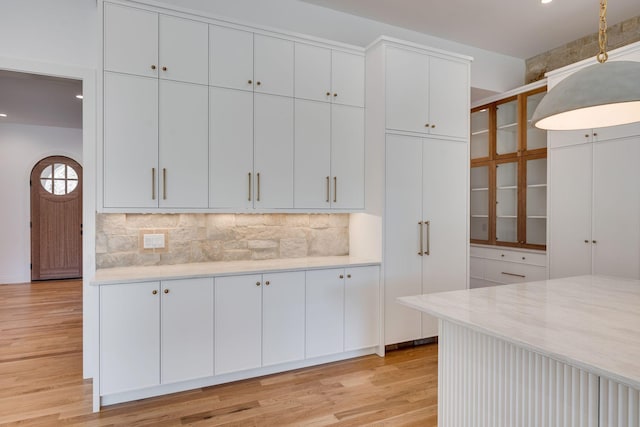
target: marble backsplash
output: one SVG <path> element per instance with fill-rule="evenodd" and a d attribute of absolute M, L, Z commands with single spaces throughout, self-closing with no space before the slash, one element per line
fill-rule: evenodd
<path fill-rule="evenodd" d="M 349 254 L 349 214 L 96 214 L 96 268 L 106 268 L 145 265 L 161 265 L 215 261 L 249 260 L 304 257 L 309 256 L 336 256 Z M 165 234 L 165 249 L 143 249 L 142 236 L 147 233 Z"/>

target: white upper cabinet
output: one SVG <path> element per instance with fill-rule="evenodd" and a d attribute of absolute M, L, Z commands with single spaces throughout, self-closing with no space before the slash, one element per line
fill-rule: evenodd
<path fill-rule="evenodd" d="M 104 78 L 104 207 L 150 208 L 158 206 L 158 84 L 157 79 L 106 72 Z"/>
<path fill-rule="evenodd" d="M 208 24 L 129 7 L 104 3 L 104 70 L 203 84 L 208 84 Z"/>
<path fill-rule="evenodd" d="M 305 99 L 364 107 L 364 57 L 358 55 L 300 43 L 295 44 L 295 97 Z"/>
<path fill-rule="evenodd" d="M 331 200 L 332 208 L 343 209 L 364 209 L 364 108 L 339 105 L 332 105 L 331 136 L 331 170 L 332 174 L 331 193 Z"/>
<path fill-rule="evenodd" d="M 365 97 L 365 85 L 364 81 L 365 57 L 338 51 L 332 51 L 332 74 L 332 93 L 331 97 L 333 103 L 364 107 Z"/>
<path fill-rule="evenodd" d="M 294 42 L 287 40 L 269 36 L 254 34 L 254 91 L 262 93 L 292 97 L 294 86 Z"/>
<path fill-rule="evenodd" d="M 158 13 L 113 4 L 104 3 L 104 70 L 135 74 L 150 77 L 158 77 Z"/>
<path fill-rule="evenodd" d="M 386 125 L 387 129 L 458 138 L 468 138 L 469 76 L 468 63 L 430 56 L 425 53 L 394 47 L 386 47 Z"/>
<path fill-rule="evenodd" d="M 253 189 L 254 207 L 259 208 L 293 208 L 293 98 L 261 94 L 254 94 L 254 182 Z"/>
<path fill-rule="evenodd" d="M 209 85 L 253 91 L 253 33 L 249 32 L 210 24 L 209 35 L 209 64 Z"/>
<path fill-rule="evenodd" d="M 210 100 L 209 139 L 210 143 L 209 156 L 210 173 L 209 178 L 209 206 L 213 208 L 235 208 L 248 209 L 253 207 L 253 93 L 231 89 L 210 87 Z"/>
<path fill-rule="evenodd" d="M 208 24 L 165 15 L 159 15 L 159 78 L 208 85 Z"/>
<path fill-rule="evenodd" d="M 175 208 L 208 208 L 208 86 L 169 81 L 161 81 L 159 93 L 159 175 L 160 183 L 159 206 Z"/>

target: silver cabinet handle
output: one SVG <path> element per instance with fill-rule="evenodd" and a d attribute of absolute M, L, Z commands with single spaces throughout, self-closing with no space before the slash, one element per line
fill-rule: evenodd
<path fill-rule="evenodd" d="M 252 175 L 250 171 L 248 174 L 248 201 L 251 201 L 251 186 L 252 182 L 251 175 Z"/>
<path fill-rule="evenodd" d="M 426 225 L 426 232 L 427 238 L 425 255 L 429 256 L 430 254 L 430 221 L 426 221 L 424 222 Z"/>
<path fill-rule="evenodd" d="M 155 168 L 152 168 L 152 200 L 154 200 L 156 199 L 155 188 Z"/>
<path fill-rule="evenodd" d="M 257 173 L 257 192 L 256 201 L 260 202 L 260 173 Z"/>
<path fill-rule="evenodd" d="M 166 186 L 167 188 L 167 183 L 166 168 L 163 168 L 163 200 L 166 200 L 167 198 L 167 191 Z"/>
<path fill-rule="evenodd" d="M 330 201 L 330 178 L 328 175 L 326 178 L 326 202 L 329 203 Z"/>
<path fill-rule="evenodd" d="M 523 278 L 527 277 L 524 275 L 517 274 L 505 272 L 501 272 L 501 274 L 511 276 Z"/>
<path fill-rule="evenodd" d="M 421 221 L 418 222 L 419 228 L 419 236 L 420 248 L 418 254 L 418 255 L 423 256 L 423 222 Z"/>
<path fill-rule="evenodd" d="M 337 203 L 337 178 L 338 177 L 334 176 L 334 195 L 333 202 L 336 203 Z"/>

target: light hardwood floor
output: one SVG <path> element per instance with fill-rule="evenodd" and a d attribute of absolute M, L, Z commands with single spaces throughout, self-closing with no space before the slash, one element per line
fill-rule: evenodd
<path fill-rule="evenodd" d="M 80 281 L 58 281 L 19 285 L 0 285 L 0 425 L 41 426 L 73 425 L 86 426 L 143 425 L 163 426 L 184 425 L 209 426 L 415 426 L 428 427 L 437 425 L 437 348 L 435 344 L 389 352 L 385 358 L 371 356 L 223 385 L 106 407 L 98 414 L 92 413 L 91 380 L 82 380 L 82 287 Z"/>

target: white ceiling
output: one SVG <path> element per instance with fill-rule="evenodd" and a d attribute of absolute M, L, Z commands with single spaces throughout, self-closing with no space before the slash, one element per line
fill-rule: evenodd
<path fill-rule="evenodd" d="M 599 18 L 599 0 L 555 0 L 548 4 L 542 4 L 539 0 L 318 0 L 301 0 L 317 5 L 424 33 L 441 38 L 519 58 L 526 59 L 598 31 Z M 607 21 L 609 26 L 640 15 L 640 0 L 608 0 Z"/>
<path fill-rule="evenodd" d="M 78 100 L 75 96 L 82 93 L 82 82 L 78 80 L 65 79 L 61 78 L 0 70 L 0 113 L 8 114 L 6 118 L 0 117 L 0 123 L 15 123 L 31 125 L 51 126 L 71 128 L 82 128 L 82 100 Z"/>

